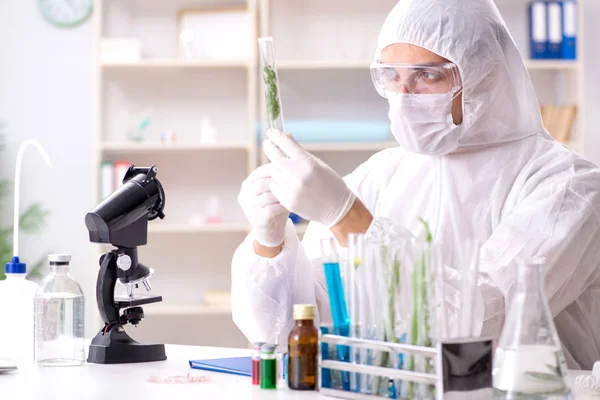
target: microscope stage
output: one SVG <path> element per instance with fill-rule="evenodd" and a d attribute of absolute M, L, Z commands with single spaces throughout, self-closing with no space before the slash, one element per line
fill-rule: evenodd
<path fill-rule="evenodd" d="M 115 303 L 118 308 L 124 308 L 138 306 L 145 304 L 157 303 L 162 301 L 162 296 L 139 295 L 135 295 L 134 297 L 119 296 L 115 296 Z"/>

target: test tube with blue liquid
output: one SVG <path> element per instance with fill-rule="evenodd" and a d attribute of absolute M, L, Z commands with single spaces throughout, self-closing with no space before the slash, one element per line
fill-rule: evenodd
<path fill-rule="evenodd" d="M 335 238 L 321 239 L 322 259 L 324 267 L 324 271 L 328 292 L 334 328 L 334 332 L 336 335 L 348 337 L 350 333 L 350 320 L 348 314 L 344 288 L 340 268 L 339 256 L 337 250 Z M 338 361 L 350 362 L 350 350 L 348 346 L 337 345 Z M 346 391 L 350 391 L 350 377 L 348 372 L 342 372 L 342 388 Z"/>

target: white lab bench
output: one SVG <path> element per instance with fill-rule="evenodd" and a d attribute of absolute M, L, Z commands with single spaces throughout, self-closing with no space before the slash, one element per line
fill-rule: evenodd
<path fill-rule="evenodd" d="M 298 392 L 282 388 L 275 390 L 263 390 L 251 385 L 250 378 L 227 374 L 195 370 L 189 367 L 188 360 L 208 358 L 244 356 L 250 355 L 250 350 L 168 345 L 166 348 L 168 360 L 160 362 L 111 365 L 85 364 L 78 367 L 40 367 L 32 366 L 13 373 L 0 374 L 0 399 L 21 400 L 104 400 L 116 398 L 130 400 L 187 399 L 266 399 L 332 399 L 315 392 Z M 175 381 L 174 377 L 187 377 L 188 375 L 205 381 L 193 383 L 168 383 L 167 380 Z M 577 400 L 598 399 L 600 395 L 591 395 L 574 389 Z M 571 371 L 571 381 L 576 377 L 582 371 Z"/>

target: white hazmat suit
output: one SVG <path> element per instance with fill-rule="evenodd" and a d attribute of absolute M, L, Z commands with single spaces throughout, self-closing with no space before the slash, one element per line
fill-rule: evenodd
<path fill-rule="evenodd" d="M 544 272 L 545 290 L 569 367 L 589 369 L 600 357 L 600 173 L 596 166 L 552 139 L 543 128 L 538 104 L 526 67 L 492 0 L 402 0 L 389 14 L 379 36 L 377 57 L 385 46 L 395 43 L 409 43 L 425 48 L 455 63 L 459 68 L 463 83 L 463 123 L 448 133 L 453 136 L 443 142 L 444 151 L 431 155 L 400 147 L 377 153 L 343 180 L 375 217 L 383 217 L 419 236 L 422 227 L 416 218 L 422 217 L 430 223 L 434 237 L 444 243 L 443 260 L 449 268 L 458 258 L 457 250 L 464 241 L 474 236 L 482 243 L 478 289 L 480 302 L 476 316 L 481 334 L 499 337 L 504 321 L 508 296 L 516 284 L 516 267 L 514 261 L 517 256 L 545 256 Z M 288 220 L 282 253 L 271 259 L 255 255 L 252 232 L 239 247 L 232 260 L 233 320 L 249 340 L 274 342 L 275 326 L 288 333 L 292 322 L 292 306 L 296 303 L 316 303 L 322 320 L 331 321 L 327 291 L 320 259 L 319 239 L 333 235 L 322 225 L 311 222 L 301 244 L 292 225 Z M 402 145 L 404 134 L 397 129 L 394 134 Z"/>

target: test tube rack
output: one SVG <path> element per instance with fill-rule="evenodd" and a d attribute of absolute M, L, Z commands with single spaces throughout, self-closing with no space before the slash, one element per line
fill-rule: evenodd
<path fill-rule="evenodd" d="M 435 348 L 364 339 L 360 339 L 328 334 L 323 334 L 321 338 L 321 343 L 339 346 L 348 346 L 354 349 L 360 348 L 370 350 L 424 357 L 434 360 L 435 373 L 427 373 L 341 361 L 325 359 L 321 356 L 319 362 L 319 389 L 321 394 L 334 398 L 363 400 L 384 398 L 384 396 L 343 390 L 339 388 L 328 388 L 322 386 L 323 369 L 351 373 L 356 373 L 403 381 L 404 382 L 423 383 L 435 386 L 435 400 L 459 399 L 466 400 L 473 399 L 484 400 L 492 398 L 492 357 L 493 347 L 491 338 L 476 338 L 460 339 L 441 342 Z"/>

